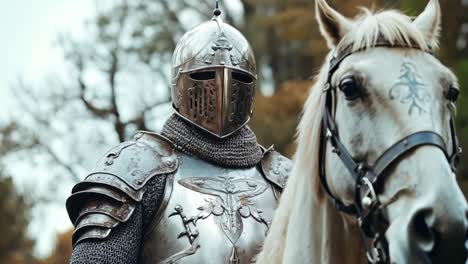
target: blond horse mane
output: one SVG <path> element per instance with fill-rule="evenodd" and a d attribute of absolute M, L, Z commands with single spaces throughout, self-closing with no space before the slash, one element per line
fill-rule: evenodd
<path fill-rule="evenodd" d="M 297 150 L 293 159 L 294 165 L 287 185 L 282 195 L 280 204 L 276 211 L 274 219 L 264 244 L 263 250 L 257 257 L 257 263 L 288 263 L 292 259 L 301 260 L 300 263 L 321 263 L 311 255 L 313 250 L 325 250 L 311 248 L 319 243 L 314 243 L 313 240 L 325 235 L 323 229 L 326 229 L 330 216 L 323 210 L 326 199 L 320 185 L 318 167 L 319 142 L 323 111 L 323 87 L 326 81 L 332 51 L 328 56 L 317 77 L 316 82 L 304 107 L 303 114 L 297 130 Z M 411 18 L 395 10 L 389 10 L 376 13 L 375 14 L 364 8 L 362 14 L 354 20 L 355 26 L 340 42 L 340 46 L 352 46 L 355 51 L 375 46 L 379 39 L 383 39 L 393 44 L 405 45 L 409 47 L 416 46 L 425 51 L 434 50 L 439 44 L 435 42 L 428 44 L 422 32 L 415 27 Z M 293 250 L 299 246 L 302 250 Z M 356 236 L 355 243 L 360 243 Z"/>

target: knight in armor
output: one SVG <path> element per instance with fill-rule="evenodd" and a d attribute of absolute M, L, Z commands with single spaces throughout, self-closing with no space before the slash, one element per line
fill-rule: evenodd
<path fill-rule="evenodd" d="M 268 230 L 281 192 L 285 185 L 290 169 L 290 161 L 272 149 L 265 149 L 257 143 L 256 137 L 247 125 L 252 113 L 256 76 L 256 65 L 253 52 L 247 40 L 238 30 L 222 21 L 217 8 L 213 18 L 189 31 L 180 40 L 173 55 L 171 92 L 175 114 L 168 119 L 161 134 L 146 132 L 137 132 L 132 141 L 124 142 L 108 151 L 88 176 L 74 187 L 66 205 L 71 220 L 74 225 L 72 263 L 107 263 L 120 264 L 143 263 L 251 263 L 252 259 L 259 251 Z"/>

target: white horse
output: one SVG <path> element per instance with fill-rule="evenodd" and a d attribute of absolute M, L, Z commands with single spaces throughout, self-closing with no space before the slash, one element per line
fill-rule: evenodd
<path fill-rule="evenodd" d="M 294 167 L 263 248 L 256 261 L 260 264 L 283 263 L 287 264 L 306 263 L 366 263 L 366 249 L 360 235 L 361 229 L 356 217 L 340 212 L 328 198 L 328 193 L 321 187 L 320 172 L 320 140 L 326 140 L 323 136 L 322 120 L 327 111 L 325 106 L 327 94 L 332 93 L 331 121 L 336 123 L 337 132 L 328 130 L 324 158 L 324 168 L 330 194 L 348 206 L 360 204 L 360 208 L 372 208 L 380 212 L 387 223 L 383 233 L 386 241 L 385 249 L 392 263 L 465 263 L 468 205 L 460 189 L 448 158 L 449 154 L 457 151 L 451 122 L 459 89 L 455 75 L 431 54 L 437 49 L 442 14 L 437 0 L 431 0 L 423 13 L 414 20 L 396 11 L 384 11 L 374 14 L 366 10 L 356 19 L 348 19 L 333 9 L 323 0 L 316 0 L 316 15 L 321 31 L 331 50 L 306 103 L 301 121 L 298 127 L 297 150 L 294 159 Z M 342 154 L 342 149 L 331 144 L 330 138 L 338 137 L 345 151 L 349 152 L 355 162 L 364 161 L 368 164 L 375 164 L 379 156 L 398 142 L 400 147 L 409 145 L 427 135 L 431 140 L 401 153 L 380 175 L 381 188 L 376 189 L 377 197 L 373 197 L 370 191 L 356 197 L 356 177 L 337 154 Z M 338 64 L 329 79 L 330 61 L 339 52 L 347 54 Z M 416 137 L 407 137 L 416 133 Z"/>

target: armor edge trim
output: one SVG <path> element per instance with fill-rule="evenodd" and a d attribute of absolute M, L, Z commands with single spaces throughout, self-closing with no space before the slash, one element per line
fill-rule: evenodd
<path fill-rule="evenodd" d="M 272 183 L 278 188 L 282 191 L 284 189 L 291 170 L 292 164 L 290 160 L 271 148 L 269 148 L 264 154 L 264 156 L 261 161 L 261 168 L 264 175 L 266 179 Z"/>

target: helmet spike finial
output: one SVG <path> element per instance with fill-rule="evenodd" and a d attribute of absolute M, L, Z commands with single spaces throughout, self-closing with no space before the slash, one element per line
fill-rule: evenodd
<path fill-rule="evenodd" d="M 216 17 L 220 16 L 221 14 L 221 12 L 219 8 L 219 2 L 220 1 L 216 0 L 215 8 L 213 12 Z"/>

